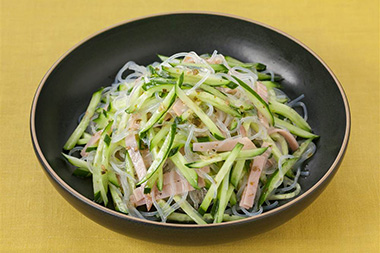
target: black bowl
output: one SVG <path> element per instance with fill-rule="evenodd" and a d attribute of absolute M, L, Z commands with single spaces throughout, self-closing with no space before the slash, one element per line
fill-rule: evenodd
<path fill-rule="evenodd" d="M 331 71 L 319 57 L 304 45 L 287 35 L 275 29 L 253 21 L 219 14 L 193 13 L 177 13 L 146 17 L 125 22 L 104 30 L 86 39 L 70 50 L 55 63 L 42 80 L 36 92 L 31 111 L 31 135 L 36 154 L 49 179 L 62 196 L 71 204 L 85 215 L 104 226 L 133 237 L 167 243 L 194 243 L 199 244 L 226 241 L 249 236 L 269 230 L 287 221 L 299 213 L 317 198 L 335 174 L 342 159 L 348 142 L 350 127 L 350 117 L 348 103 L 342 88 L 338 81 Z M 194 51 L 200 54 L 211 52 L 216 49 L 222 54 L 229 55 L 248 62 L 256 61 L 264 63 L 272 70 L 285 78 L 283 84 L 285 92 L 292 98 L 304 93 L 309 113 L 309 122 L 315 132 L 321 136 L 317 143 L 317 153 L 307 164 L 311 174 L 300 181 L 303 191 L 301 195 L 292 200 L 281 203 L 280 207 L 257 216 L 238 221 L 219 224 L 200 225 L 166 224 L 143 220 L 125 215 L 93 202 L 92 185 L 90 180 L 84 180 L 71 175 L 72 168 L 61 156 L 62 147 L 76 126 L 78 117 L 85 109 L 92 93 L 100 87 L 110 85 L 119 69 L 129 60 L 145 65 L 157 60 L 156 54 L 170 55 L 182 51 Z"/>

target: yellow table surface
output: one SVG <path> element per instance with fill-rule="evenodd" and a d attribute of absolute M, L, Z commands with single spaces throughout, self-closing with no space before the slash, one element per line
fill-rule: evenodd
<path fill-rule="evenodd" d="M 278 0 L 230 1 L 223 0 L 213 1 L 170 1 L 166 0 L 152 1 L 128 0 L 118 1 L 25 1 L 1 0 L 1 32 L 0 155 L 1 159 L 0 186 L 0 248 L 2 252 L 78 252 L 82 251 L 137 252 L 244 252 L 319 252 L 379 252 L 379 129 L 379 1 L 369 1 L 351 0 L 285 1 Z M 315 202 L 299 215 L 285 224 L 269 232 L 236 242 L 202 247 L 181 247 L 151 243 L 127 237 L 109 230 L 86 218 L 63 199 L 48 181 L 34 154 L 29 133 L 29 116 L 32 99 L 39 82 L 52 64 L 67 50 L 81 40 L 99 30 L 125 20 L 155 13 L 186 10 L 214 11 L 233 14 L 259 21 L 280 29 L 305 43 L 328 64 L 341 82 L 350 103 L 352 118 L 351 138 L 346 155 L 338 173 L 328 187 Z"/>

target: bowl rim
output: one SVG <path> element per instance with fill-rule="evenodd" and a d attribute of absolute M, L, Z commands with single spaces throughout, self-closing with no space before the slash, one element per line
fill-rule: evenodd
<path fill-rule="evenodd" d="M 44 169 L 57 184 L 80 201 L 94 208 L 116 217 L 123 219 L 150 224 L 155 226 L 171 228 L 182 228 L 195 229 L 237 225 L 240 224 L 250 222 L 268 217 L 280 212 L 301 201 L 321 186 L 326 179 L 333 175 L 343 157 L 347 147 L 350 134 L 351 122 L 350 110 L 347 97 L 342 86 L 336 76 L 324 61 L 314 52 L 307 46 L 297 39 L 286 33 L 276 28 L 261 22 L 248 18 L 242 17 L 237 15 L 218 12 L 206 11 L 176 11 L 174 12 L 166 12 L 147 15 L 125 20 L 109 26 L 98 31 L 88 36 L 77 43 L 69 49 L 60 57 L 53 64 L 46 73 L 40 82 L 36 90 L 31 107 L 30 118 L 30 129 L 33 146 L 38 159 Z M 63 59 L 80 46 L 93 38 L 116 27 L 137 21 L 161 16 L 180 15 L 182 14 L 194 14 L 218 16 L 241 20 L 266 28 L 280 34 L 293 41 L 302 47 L 315 57 L 320 62 L 333 78 L 340 92 L 344 105 L 346 115 L 346 126 L 343 141 L 340 150 L 333 163 L 324 175 L 309 189 L 300 195 L 288 202 L 280 206 L 259 215 L 238 220 L 214 224 L 214 223 L 205 225 L 191 224 L 163 223 L 155 221 L 146 220 L 118 212 L 95 202 L 85 197 L 70 186 L 61 178 L 57 174 L 50 165 L 44 156 L 38 142 L 35 125 L 35 116 L 37 104 L 41 91 L 46 81 L 52 72 Z"/>

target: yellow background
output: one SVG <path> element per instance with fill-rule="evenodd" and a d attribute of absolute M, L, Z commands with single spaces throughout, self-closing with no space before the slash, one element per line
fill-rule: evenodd
<path fill-rule="evenodd" d="M 375 0 L 284 1 L 280 0 L 230 1 L 223 0 L 213 1 L 170 1 L 166 0 L 152 1 L 129 0 L 119 1 L 10 1 L 1 1 L 1 33 L 0 154 L 1 158 L 0 175 L 0 248 L 2 252 L 20 251 L 33 252 L 78 252 L 82 251 L 135 252 L 241 252 L 379 252 L 379 129 L 379 2 Z M 328 64 L 341 82 L 350 102 L 352 117 L 352 127 L 350 143 L 344 160 L 335 178 L 319 198 L 301 214 L 284 225 L 256 237 L 221 245 L 189 248 L 155 244 L 130 238 L 111 231 L 93 222 L 71 207 L 56 191 L 48 181 L 36 159 L 32 148 L 29 131 L 29 115 L 32 98 L 40 80 L 50 67 L 63 53 L 82 39 L 103 28 L 128 19 L 156 13 L 183 10 L 199 10 L 229 13 L 256 20 L 278 28 L 305 43 Z"/>

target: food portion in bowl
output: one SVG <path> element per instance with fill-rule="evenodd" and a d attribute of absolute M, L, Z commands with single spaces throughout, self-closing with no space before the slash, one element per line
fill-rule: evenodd
<path fill-rule="evenodd" d="M 301 168 L 303 162 L 314 154 L 315 148 L 313 141 L 317 136 L 307 122 L 307 112 L 305 104 L 301 102 L 303 95 L 291 101 L 281 90 L 281 77 L 267 70 L 263 63 L 246 63 L 215 52 L 198 56 L 195 52 L 178 53 L 168 57 L 159 55 L 161 63 L 156 62 L 146 67 L 129 62 L 119 71 L 113 84 L 94 93 L 86 111 L 82 116 L 79 124 L 64 146 L 64 155 L 76 168 L 73 174 L 80 177 L 92 177 L 95 201 L 107 205 L 111 199 L 116 210 L 139 218 L 167 222 L 207 224 L 235 220 L 258 215 L 277 206 L 279 200 L 294 198 L 302 191 L 297 179 L 310 173 Z M 302 108 L 303 116 L 296 112 L 295 107 Z"/>

